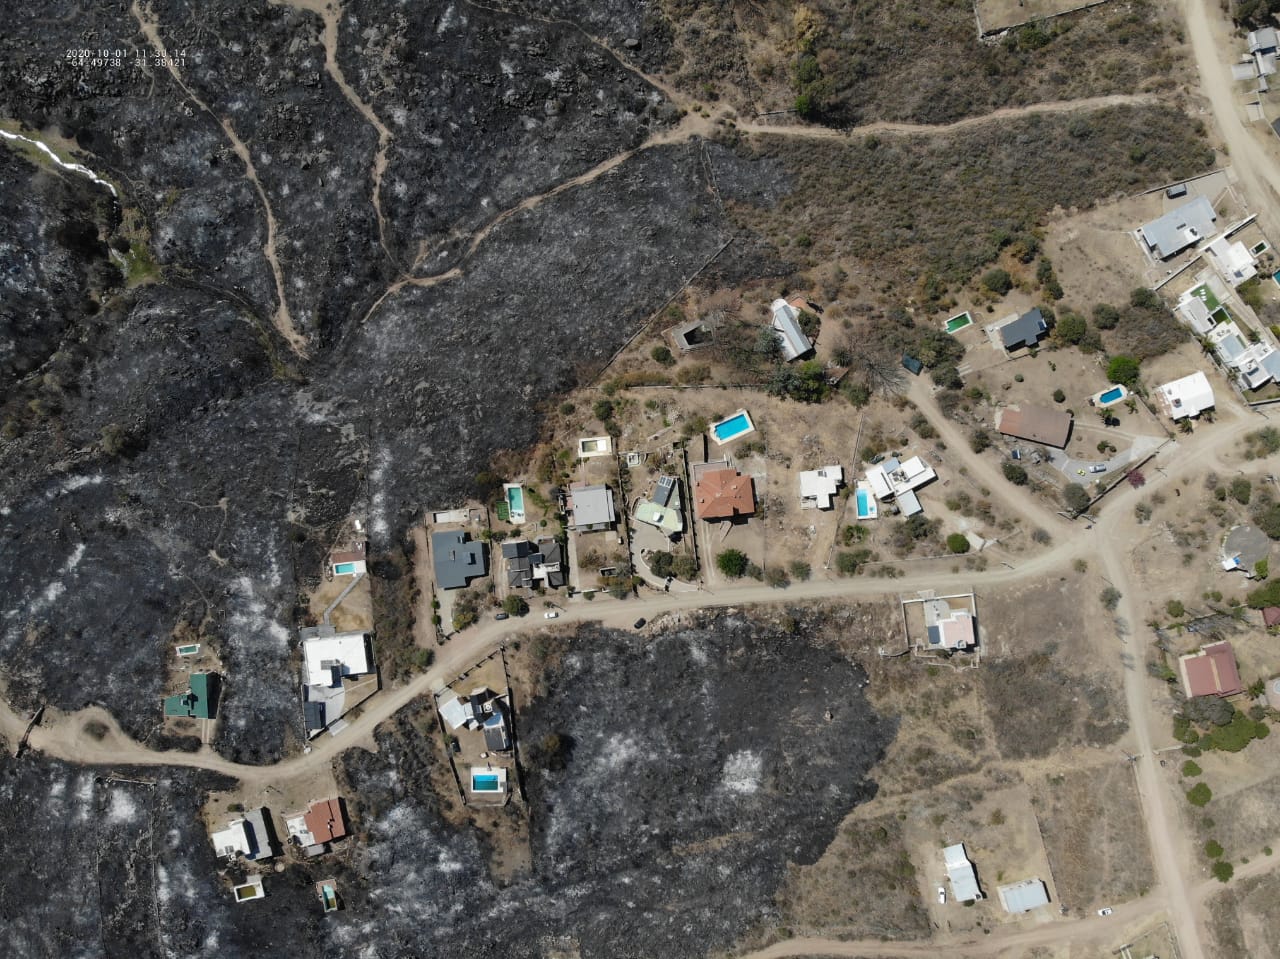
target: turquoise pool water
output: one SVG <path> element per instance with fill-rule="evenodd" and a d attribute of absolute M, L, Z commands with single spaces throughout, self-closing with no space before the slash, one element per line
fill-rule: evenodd
<path fill-rule="evenodd" d="M 722 443 L 730 440 L 739 435 L 749 432 L 752 428 L 749 417 L 744 413 L 740 413 L 714 426 L 714 433 L 717 439 Z"/>
<path fill-rule="evenodd" d="M 496 775 L 477 775 L 473 776 L 472 785 L 473 791 L 499 791 L 499 777 Z"/>
<path fill-rule="evenodd" d="M 1280 271 L 1278 271 L 1272 275 L 1273 281 L 1280 285 Z"/>
<path fill-rule="evenodd" d="M 507 500 L 510 511 L 512 515 L 519 514 L 524 515 L 523 493 L 521 488 L 517 487 L 509 487 L 507 490 Z"/>
<path fill-rule="evenodd" d="M 1100 401 L 1104 403 L 1112 403 L 1124 396 L 1124 390 L 1119 387 L 1114 387 L 1101 394 Z"/>
<path fill-rule="evenodd" d="M 856 514 L 859 519 L 869 518 L 873 514 L 870 501 L 871 497 L 870 491 L 865 489 L 860 488 L 856 490 Z"/>
<path fill-rule="evenodd" d="M 351 562 L 335 564 L 334 571 L 336 575 L 349 575 L 355 573 L 355 563 Z"/>

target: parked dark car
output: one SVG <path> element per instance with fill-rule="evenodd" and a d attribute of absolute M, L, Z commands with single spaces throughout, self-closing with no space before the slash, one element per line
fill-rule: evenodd
<path fill-rule="evenodd" d="M 643 618 L 639 618 L 634 624 L 634 628 L 639 629 L 646 625 L 647 620 Z"/>

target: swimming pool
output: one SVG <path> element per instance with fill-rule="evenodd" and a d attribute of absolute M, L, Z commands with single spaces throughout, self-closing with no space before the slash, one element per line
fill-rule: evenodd
<path fill-rule="evenodd" d="M 356 567 L 354 562 L 343 563 L 335 564 L 334 569 L 335 575 L 351 575 L 355 573 Z"/>
<path fill-rule="evenodd" d="M 495 774 L 473 774 L 472 781 L 472 787 L 473 791 L 481 792 L 488 791 L 498 791 L 500 787 L 500 778 Z"/>
<path fill-rule="evenodd" d="M 1102 409 L 1115 405 L 1128 397 L 1129 391 L 1122 385 L 1115 385 L 1096 394 L 1090 398 L 1090 404 Z"/>
<path fill-rule="evenodd" d="M 522 488 L 516 484 L 503 484 L 508 508 L 509 520 L 512 524 L 519 525 L 525 521 L 525 514 Z"/>
<path fill-rule="evenodd" d="M 953 334 L 966 327 L 972 324 L 972 318 L 970 313 L 966 311 L 948 319 L 945 324 L 946 333 Z"/>
<path fill-rule="evenodd" d="M 856 518 L 860 520 L 877 518 L 878 513 L 878 506 L 870 488 L 860 482 L 855 489 Z"/>
<path fill-rule="evenodd" d="M 711 430 L 713 436 L 719 445 L 723 445 L 735 439 L 753 432 L 755 428 L 746 410 L 743 409 L 712 425 Z"/>

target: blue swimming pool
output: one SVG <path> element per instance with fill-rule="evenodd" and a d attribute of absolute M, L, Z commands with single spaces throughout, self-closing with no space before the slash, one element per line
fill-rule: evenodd
<path fill-rule="evenodd" d="M 716 424 L 714 428 L 714 432 L 717 439 L 724 442 L 749 431 L 751 427 L 749 417 L 744 413 L 739 413 L 731 418 Z"/>
<path fill-rule="evenodd" d="M 499 777 L 496 775 L 473 775 L 472 780 L 472 787 L 473 791 L 499 791 Z"/>
<path fill-rule="evenodd" d="M 1112 403 L 1124 397 L 1126 391 L 1121 387 L 1117 386 L 1102 393 L 1099 399 L 1104 403 Z"/>
<path fill-rule="evenodd" d="M 354 574 L 356 568 L 354 562 L 338 563 L 334 567 L 334 573 L 337 575 L 349 575 Z"/>
<path fill-rule="evenodd" d="M 517 484 L 504 484 L 505 496 L 509 513 L 509 520 L 512 524 L 521 525 L 526 519 L 522 487 Z"/>
<path fill-rule="evenodd" d="M 856 500 L 857 514 L 858 518 L 867 518 L 870 513 L 870 494 L 868 490 L 862 489 L 856 490 Z"/>

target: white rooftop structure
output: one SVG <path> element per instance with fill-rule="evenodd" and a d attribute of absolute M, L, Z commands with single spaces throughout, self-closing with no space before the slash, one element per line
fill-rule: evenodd
<path fill-rule="evenodd" d="M 1204 301 L 1189 290 L 1181 297 L 1176 306 L 1177 311 L 1196 335 L 1206 335 L 1214 326 L 1214 321 L 1208 308 Z"/>
<path fill-rule="evenodd" d="M 1207 338 L 1223 362 L 1230 366 L 1234 366 L 1236 361 L 1246 352 L 1245 336 L 1233 320 L 1217 325 L 1208 335 Z"/>
<path fill-rule="evenodd" d="M 1232 286 L 1236 287 L 1257 275 L 1256 261 L 1242 242 L 1231 243 L 1222 235 L 1210 243 L 1205 250 L 1206 257 Z"/>
<path fill-rule="evenodd" d="M 309 686 L 340 686 L 342 677 L 365 674 L 371 671 L 365 632 L 349 632 L 303 640 L 304 670 L 305 683 Z"/>
<path fill-rule="evenodd" d="M 1033 878 L 998 887 L 997 891 L 1000 902 L 1006 911 L 1012 914 L 1022 914 L 1049 904 L 1048 892 L 1043 881 L 1037 878 Z"/>
<path fill-rule="evenodd" d="M 253 845 L 248 834 L 246 820 L 238 819 L 229 823 L 226 828 L 212 833 L 211 838 L 216 853 L 219 857 L 232 858 L 238 853 L 247 857 L 253 854 Z"/>
<path fill-rule="evenodd" d="M 1143 226 L 1138 230 L 1138 234 L 1152 255 L 1158 259 L 1167 259 L 1189 246 L 1195 245 L 1213 232 L 1213 224 L 1217 217 L 1212 204 L 1205 196 L 1198 196 L 1193 199 Z"/>
<path fill-rule="evenodd" d="M 866 478 L 877 498 L 882 501 L 896 497 L 901 507 L 906 495 L 936 478 L 936 472 L 918 456 L 914 456 L 904 461 L 899 461 L 895 458 L 890 458 L 868 468 Z M 913 496 L 908 500 L 914 500 Z"/>
<path fill-rule="evenodd" d="M 464 703 L 456 694 L 451 694 L 449 698 L 439 703 L 439 713 L 451 731 L 463 726 L 469 726 L 477 721 L 474 709 L 470 701 Z"/>
<path fill-rule="evenodd" d="M 967 649 L 977 643 L 976 619 L 970 610 L 952 608 L 946 600 L 940 599 L 924 601 L 923 610 L 928 644 L 929 648 L 952 649 Z"/>
<path fill-rule="evenodd" d="M 961 902 L 980 900 L 984 898 L 979 886 L 972 863 L 968 859 L 962 842 L 943 848 L 944 862 L 949 880 L 951 884 L 954 899 Z"/>
<path fill-rule="evenodd" d="M 1174 420 L 1197 416 L 1203 411 L 1214 407 L 1215 400 L 1212 388 L 1204 372 L 1198 371 L 1189 375 L 1158 387 L 1156 391 L 1156 400 L 1161 409 Z"/>
<path fill-rule="evenodd" d="M 1256 389 L 1273 379 L 1280 380 L 1280 354 L 1269 343 L 1263 342 L 1246 345 L 1246 337 L 1233 321 L 1217 325 L 1206 337 L 1225 366 L 1236 371 L 1241 384 L 1248 389 Z"/>
<path fill-rule="evenodd" d="M 789 362 L 812 351 L 813 344 L 802 330 L 799 319 L 799 309 L 794 304 L 800 300 L 790 301 L 779 298 L 772 303 L 772 328 L 779 333 L 785 359 Z"/>
<path fill-rule="evenodd" d="M 578 458 L 583 459 L 607 455 L 613 451 L 612 438 L 607 435 L 604 436 L 578 438 Z"/>
<path fill-rule="evenodd" d="M 833 501 L 840 485 L 844 482 L 843 468 L 838 465 L 824 466 L 816 470 L 803 471 L 799 474 L 801 505 L 804 509 L 817 508 L 825 510 L 832 508 Z"/>

